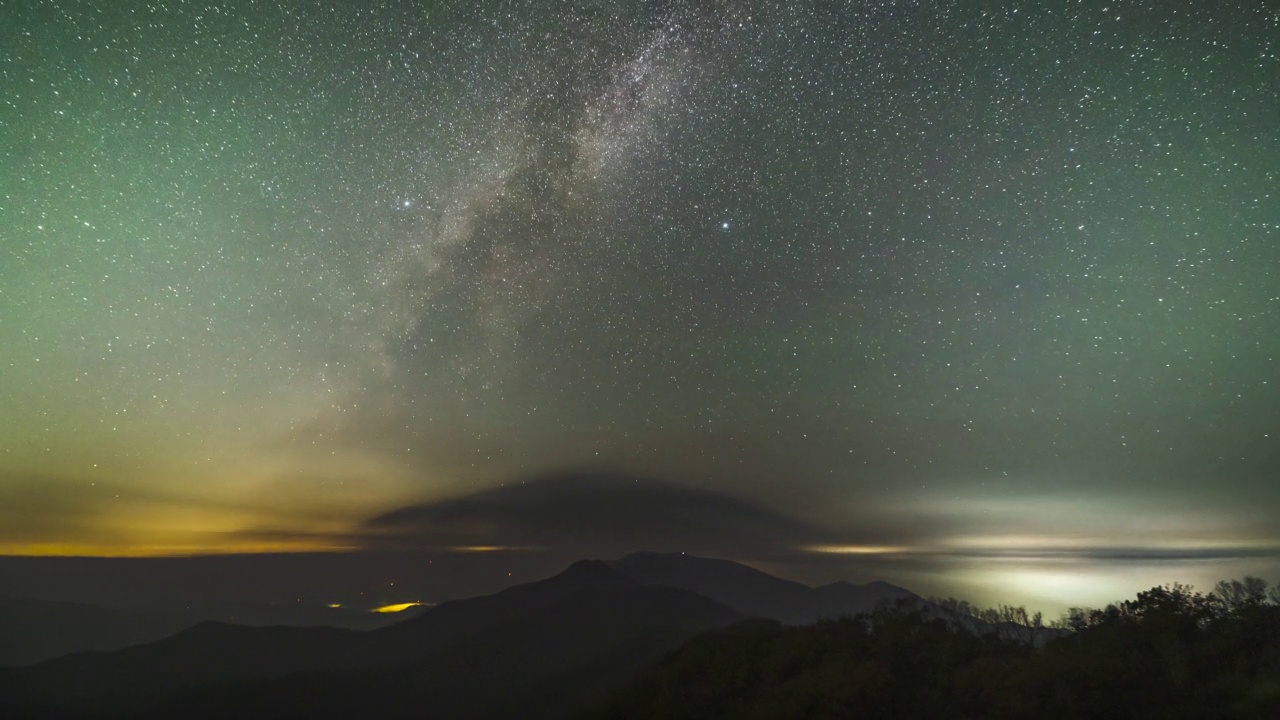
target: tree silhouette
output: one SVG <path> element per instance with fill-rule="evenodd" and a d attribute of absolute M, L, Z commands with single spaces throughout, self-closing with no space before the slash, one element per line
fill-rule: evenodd
<path fill-rule="evenodd" d="M 1219 581 L 1215 587 L 1214 594 L 1226 612 L 1235 612 L 1249 606 L 1261 605 L 1267 602 L 1269 593 L 1266 581 L 1256 577 L 1247 576 L 1242 580 Z M 1280 597 L 1275 591 L 1280 590 L 1280 585 L 1272 589 L 1273 602 L 1280 602 Z"/>
<path fill-rule="evenodd" d="M 902 718 L 927 717 L 1003 719 L 1139 718 L 1146 719 L 1240 718 L 1262 720 L 1280 719 L 1280 609 L 1275 590 L 1258 579 L 1220 582 L 1214 593 L 1204 594 L 1187 585 L 1159 586 L 1101 609 L 1073 608 L 1056 624 L 1074 631 L 1037 649 L 991 635 L 980 637 L 906 606 L 882 610 L 874 614 L 806 627 L 760 626 L 705 635 L 668 658 L 594 717 L 625 718 Z M 981 609 L 955 597 L 930 600 L 944 611 L 1032 628 L 1043 619 L 1012 605 Z"/>

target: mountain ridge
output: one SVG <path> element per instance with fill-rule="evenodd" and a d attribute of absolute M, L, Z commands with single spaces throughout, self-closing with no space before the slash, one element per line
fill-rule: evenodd
<path fill-rule="evenodd" d="M 904 596 L 922 602 L 915 594 L 887 583 L 861 585 L 834 583 L 817 588 L 780 578 L 735 561 L 672 553 L 639 552 L 612 560 L 580 559 L 550 577 L 476 597 L 445 602 L 389 626 L 363 631 L 326 627 L 252 627 L 217 621 L 203 622 L 167 638 L 111 652 L 78 653 L 24 668 L 0 669 L 0 696 L 9 708 L 43 707 L 56 714 L 91 714 L 102 709 L 132 717 L 346 717 L 375 708 L 386 717 L 420 713 L 473 717 L 539 716 L 527 708 L 546 708 L 545 717 L 555 717 L 591 702 L 697 634 L 755 617 L 797 626 L 822 618 L 859 614 Z M 483 679 L 503 678 L 500 694 Z M 597 679 L 585 687 L 580 677 Z"/>
<path fill-rule="evenodd" d="M 729 560 L 699 557 L 678 553 L 659 553 L 643 551 L 626 555 L 609 564 L 636 580 L 648 584 L 666 584 L 691 590 L 735 608 L 747 614 L 770 618 L 789 624 L 808 624 L 824 618 L 854 615 L 874 610 L 878 605 L 903 599 L 924 602 L 916 593 L 882 581 L 860 586 L 843 581 L 814 588 L 799 582 L 776 577 L 745 564 Z"/>

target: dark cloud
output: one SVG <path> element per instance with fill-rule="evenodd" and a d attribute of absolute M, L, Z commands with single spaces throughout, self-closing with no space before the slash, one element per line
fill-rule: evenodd
<path fill-rule="evenodd" d="M 364 528 L 371 543 L 410 543 L 439 547 L 489 546 L 550 549 L 606 556 L 642 549 L 704 553 L 771 554 L 815 541 L 821 531 L 800 521 L 730 495 L 657 479 L 595 473 L 557 475 L 499 487 L 463 497 L 401 508 L 370 519 Z"/>
<path fill-rule="evenodd" d="M 1089 548 L 1082 549 L 1068 546 L 1056 547 L 1014 548 L 1006 550 L 994 550 L 970 549 L 951 551 L 943 551 L 921 554 L 922 558 L 938 561 L 948 558 L 1046 560 L 1080 560 L 1100 562 L 1136 562 L 1140 563 L 1209 560 L 1280 559 L 1280 545 L 1258 546 L 1239 545 L 1211 546 L 1182 547 L 1128 546 Z"/>
<path fill-rule="evenodd" d="M 1098 505 L 1067 499 L 995 497 L 971 502 L 986 508 L 977 517 L 958 500 L 923 496 L 915 503 L 886 506 L 869 497 L 861 506 L 845 508 L 839 526 L 793 516 L 730 494 L 661 479 L 604 472 L 581 472 L 553 475 L 505 485 L 464 496 L 395 509 L 367 520 L 351 540 L 367 547 L 401 546 L 463 549 L 479 547 L 555 551 L 578 555 L 609 556 L 639 550 L 682 551 L 764 558 L 838 557 L 844 563 L 892 558 L 905 562 L 942 565 L 954 560 L 1067 559 L 1103 562 L 1258 559 L 1280 558 L 1280 542 L 1253 525 L 1205 511 L 1194 516 L 1131 500 Z M 1066 533 L 1036 530 L 1050 519 L 1072 520 Z"/>

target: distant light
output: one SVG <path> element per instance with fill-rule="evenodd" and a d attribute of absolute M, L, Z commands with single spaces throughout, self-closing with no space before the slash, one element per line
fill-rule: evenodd
<path fill-rule="evenodd" d="M 381 606 L 373 609 L 371 612 L 385 614 L 398 613 L 412 607 L 427 605 L 419 600 L 413 602 L 399 603 Z"/>
<path fill-rule="evenodd" d="M 721 223 L 721 228 L 724 230 L 728 230 L 730 227 L 730 223 L 727 221 L 725 221 Z"/>
<path fill-rule="evenodd" d="M 330 603 L 326 606 L 331 609 L 340 609 L 343 607 L 341 603 Z"/>

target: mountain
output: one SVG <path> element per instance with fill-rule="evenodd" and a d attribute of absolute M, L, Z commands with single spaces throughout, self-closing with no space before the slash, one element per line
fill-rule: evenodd
<path fill-rule="evenodd" d="M 356 653 L 360 633 L 333 628 L 247 627 L 209 621 L 164 639 L 111 652 L 76 653 L 32 666 L 0 670 L 0 697 L 5 703 L 86 711 L 101 707 L 133 711 L 169 695 L 206 684 L 260 677 L 279 677 L 298 670 L 319 667 L 354 667 L 360 663 Z"/>
<path fill-rule="evenodd" d="M 412 661 L 388 668 L 348 672 L 308 672 L 275 681 L 259 681 L 204 688 L 175 698 L 145 714 L 144 718 L 332 718 L 367 717 L 561 718 L 581 710 L 623 685 L 657 660 L 701 632 L 725 626 L 742 617 L 738 613 L 687 591 L 663 587 L 589 588 L 537 609 L 512 612 L 482 627 L 435 646 Z"/>
<path fill-rule="evenodd" d="M 156 613 L 135 612 L 83 603 L 24 598 L 0 597 L 0 667 L 32 664 L 74 652 L 115 650 L 165 637 L 196 623 L 181 617 Z"/>
<path fill-rule="evenodd" d="M 427 715 L 479 717 L 534 716 L 558 717 L 624 683 L 643 667 L 702 631 L 728 625 L 742 617 L 738 612 L 685 589 L 645 585 L 599 561 L 581 561 L 548 580 L 513 587 L 492 595 L 446 603 L 393 626 L 365 632 L 329 628 L 249 627 L 206 622 L 169 638 L 115 652 L 82 653 L 24 668 L 0 669 L 0 716 L 42 709 L 43 717 L 95 713 L 136 717 L 325 717 Z"/>
<path fill-rule="evenodd" d="M 861 585 L 840 581 L 815 588 L 796 582 L 776 577 L 737 562 L 673 553 L 637 552 L 608 564 L 640 583 L 684 588 L 731 607 L 745 615 L 774 620 L 789 625 L 809 625 L 820 621 L 869 613 L 877 609 L 905 603 L 926 618 L 944 620 L 949 627 L 979 636 L 989 634 L 1039 647 L 1051 640 L 1064 635 L 1066 631 L 1044 627 L 1037 628 L 1010 622 L 990 623 L 931 602 L 904 588 L 880 580 Z"/>
<path fill-rule="evenodd" d="M 920 597 L 905 589 L 881 581 L 863 585 L 839 582 L 817 588 L 776 577 L 742 564 L 726 560 L 703 558 L 689 555 L 641 552 L 628 555 L 610 563 L 612 567 L 642 584 L 684 588 L 734 608 L 744 614 L 773 619 L 788 624 L 809 624 L 819 620 L 869 612 L 882 604 L 891 604 L 899 600 L 921 601 Z"/>
<path fill-rule="evenodd" d="M 27 667 L 0 669 L 0 717 L 83 718 L 333 718 L 362 717 L 560 718 L 587 711 L 696 636 L 755 618 L 713 637 L 774 636 L 785 627 L 854 615 L 906 600 L 926 618 L 945 617 L 945 627 L 968 629 L 967 637 L 986 631 L 971 618 L 956 619 L 907 590 L 882 582 L 860 585 L 838 582 L 816 588 L 772 576 L 740 563 L 678 554 L 635 553 L 613 561 L 582 560 L 546 580 L 514 586 L 493 594 L 443 603 L 389 626 L 361 631 L 328 627 L 254 627 L 207 621 L 167 638 L 111 652 L 78 653 Z M 837 626 L 856 634 L 858 624 Z"/>

